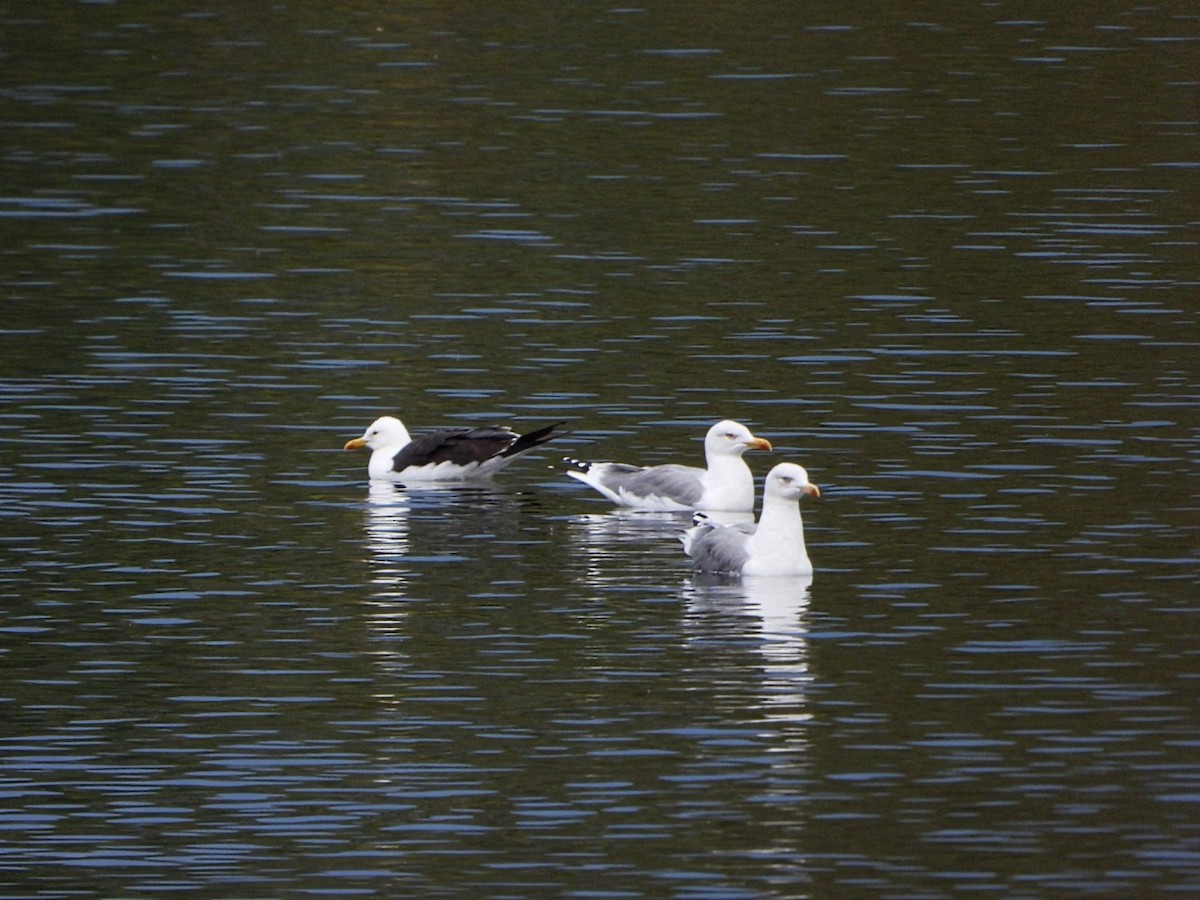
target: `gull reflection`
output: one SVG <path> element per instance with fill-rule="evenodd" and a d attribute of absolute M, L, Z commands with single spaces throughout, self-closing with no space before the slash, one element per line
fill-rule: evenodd
<path fill-rule="evenodd" d="M 513 513 L 519 497 L 489 485 L 459 484 L 414 487 L 382 481 L 371 481 L 364 513 L 365 543 L 373 570 L 371 582 L 382 590 L 379 596 L 396 598 L 405 596 L 405 589 L 422 570 L 427 572 L 430 565 L 471 562 L 463 550 L 471 545 L 463 539 L 489 538 L 493 541 L 516 539 L 520 530 L 520 517 Z"/>
<path fill-rule="evenodd" d="M 678 533 L 685 527 L 687 520 L 682 513 L 669 511 L 645 511 L 619 508 L 602 513 L 572 516 L 573 530 L 577 542 L 592 551 L 607 555 L 613 547 L 622 543 L 640 542 Z"/>
<path fill-rule="evenodd" d="M 370 590 L 362 593 L 370 642 L 366 650 L 384 672 L 395 670 L 406 664 L 408 603 L 399 602 L 407 596 L 411 571 L 406 559 L 410 552 L 410 530 L 411 500 L 401 487 L 390 483 L 373 481 L 370 485 L 364 512 L 364 543 L 371 569 Z M 396 697 L 389 691 L 375 694 L 375 699 L 385 708 L 393 707 Z"/>
<path fill-rule="evenodd" d="M 623 508 L 615 508 L 602 513 L 572 516 L 574 538 L 578 544 L 595 554 L 609 556 L 622 551 L 620 545 L 667 539 L 677 546 L 679 536 L 691 523 L 691 513 L 680 511 L 654 511 Z M 706 514 L 715 522 L 723 524 L 751 523 L 755 522 L 753 513 L 712 512 Z"/>
<path fill-rule="evenodd" d="M 378 588 L 377 596 L 381 599 L 395 599 L 403 596 L 411 570 L 404 560 L 410 550 L 409 523 L 411 500 L 400 486 L 388 482 L 372 481 L 369 488 L 365 517 L 366 548 L 370 551 L 373 572 L 371 583 Z"/>
<path fill-rule="evenodd" d="M 752 620 L 755 628 L 755 646 L 761 658 L 763 673 L 760 710 L 765 720 L 800 722 L 812 717 L 807 708 L 807 691 L 812 678 L 809 663 L 807 612 L 811 598 L 812 576 L 723 578 L 718 576 L 695 575 L 685 587 L 683 593 L 689 618 L 697 625 L 707 619 L 736 617 L 741 621 Z"/>
<path fill-rule="evenodd" d="M 661 560 L 669 558 L 673 564 L 681 557 L 678 537 L 689 524 L 688 514 L 676 511 L 652 511 L 618 508 L 601 513 L 572 516 L 569 522 L 570 542 L 584 562 L 584 576 L 591 583 L 625 583 L 632 571 L 659 564 Z"/>
<path fill-rule="evenodd" d="M 398 672 L 408 665 L 412 649 L 410 616 L 425 594 L 416 586 L 424 576 L 424 591 L 431 590 L 430 570 L 439 572 L 448 564 L 469 564 L 471 560 L 453 548 L 462 547 L 464 533 L 496 535 L 512 517 L 512 496 L 491 487 L 474 485 L 410 486 L 382 481 L 371 481 L 363 510 L 363 546 L 370 569 L 368 589 L 362 595 L 372 652 L 383 671 Z M 389 695 L 378 695 L 378 700 L 390 702 Z"/>
<path fill-rule="evenodd" d="M 803 619 L 811 601 L 812 574 L 798 577 L 766 577 L 744 576 L 741 583 L 748 610 L 757 612 L 763 641 L 761 647 L 763 655 L 773 663 L 799 664 L 807 673 L 807 627 Z"/>

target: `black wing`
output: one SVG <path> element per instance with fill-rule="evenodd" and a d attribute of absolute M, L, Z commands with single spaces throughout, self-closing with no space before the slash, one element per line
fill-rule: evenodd
<path fill-rule="evenodd" d="M 407 468 L 447 462 L 464 467 L 480 463 L 497 456 L 512 456 L 533 448 L 557 436 L 553 431 L 561 422 L 521 435 L 504 426 L 490 426 L 471 429 L 445 429 L 418 436 L 393 457 L 393 470 L 399 472 Z"/>

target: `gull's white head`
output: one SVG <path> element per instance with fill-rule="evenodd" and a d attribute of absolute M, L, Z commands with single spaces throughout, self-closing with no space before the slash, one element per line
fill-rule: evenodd
<path fill-rule="evenodd" d="M 356 450 L 365 447 L 374 451 L 382 448 L 402 446 L 410 442 L 411 438 L 406 428 L 397 418 L 390 416 L 383 416 L 374 421 L 366 430 L 362 436 L 348 441 L 344 446 L 344 450 Z"/>
<path fill-rule="evenodd" d="M 791 500 L 797 500 L 803 495 L 820 497 L 820 489 L 809 481 L 808 473 L 802 466 L 792 463 L 780 463 L 771 469 L 766 478 L 764 489 L 765 495 Z"/>
<path fill-rule="evenodd" d="M 705 455 L 739 456 L 749 449 L 770 451 L 772 447 L 768 440 L 754 436 L 746 426 L 731 420 L 723 420 L 710 427 L 705 439 Z"/>

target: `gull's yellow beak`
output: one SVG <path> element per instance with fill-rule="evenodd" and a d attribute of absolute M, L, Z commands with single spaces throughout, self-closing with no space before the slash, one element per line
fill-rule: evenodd
<path fill-rule="evenodd" d="M 345 451 L 361 449 L 366 445 L 366 441 L 360 437 L 347 441 L 343 448 Z"/>

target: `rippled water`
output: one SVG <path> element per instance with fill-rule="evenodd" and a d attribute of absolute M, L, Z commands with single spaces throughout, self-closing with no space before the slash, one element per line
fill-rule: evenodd
<path fill-rule="evenodd" d="M 583 4 L 381 9 L 361 4 L 174 9 L 134 1 L 0 16 L 9 41 L 0 132 L 0 273 L 7 312 L 0 326 L 0 892 L 9 897 L 370 895 L 779 897 L 1152 896 L 1200 888 L 1197 575 L 1200 526 L 1195 201 L 1198 19 L 1187 11 L 874 4 L 869 14 L 830 4 L 596 9 Z M 783 458 L 803 462 L 823 494 L 804 508 L 813 580 L 693 578 L 676 538 L 687 517 L 621 512 L 562 474 L 559 456 L 696 462 L 706 426 L 728 415 L 773 441 L 775 453 L 749 458 L 758 475 Z M 572 435 L 513 466 L 491 485 L 421 490 L 367 485 L 364 458 L 338 449 L 381 412 L 399 412 L 413 429 L 497 419 L 521 426 L 567 418 Z"/>

